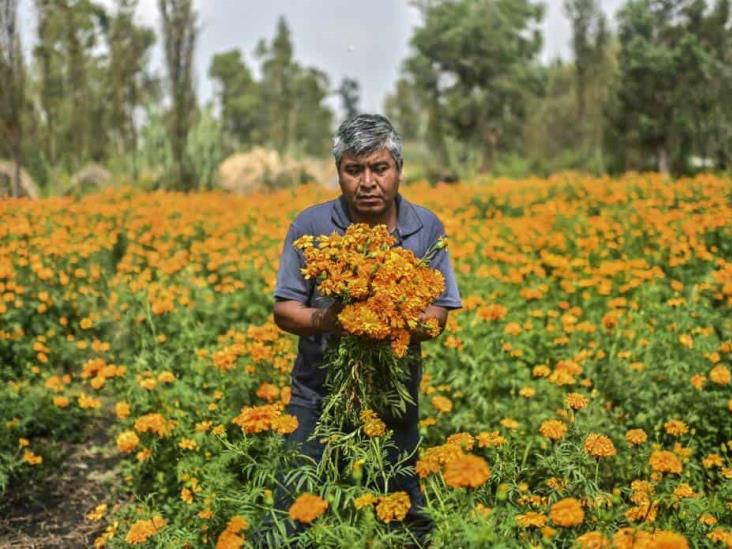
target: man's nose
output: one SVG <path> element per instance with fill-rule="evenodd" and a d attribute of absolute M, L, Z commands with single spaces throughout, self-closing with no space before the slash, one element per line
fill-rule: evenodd
<path fill-rule="evenodd" d="M 375 180 L 373 172 L 368 168 L 366 168 L 363 173 L 362 184 L 364 186 L 370 187 L 374 184 Z"/>

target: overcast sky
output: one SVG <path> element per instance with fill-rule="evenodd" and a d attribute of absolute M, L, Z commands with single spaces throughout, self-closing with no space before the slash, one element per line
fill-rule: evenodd
<path fill-rule="evenodd" d="M 420 23 L 418 12 L 404 0 L 371 0 L 367 2 L 348 0 L 194 0 L 201 29 L 195 60 L 199 97 L 204 101 L 212 97 L 212 84 L 206 76 L 212 54 L 235 48 L 241 49 L 248 65 L 256 70 L 253 51 L 258 40 L 263 37 L 270 40 L 274 33 L 278 16 L 284 15 L 291 29 L 295 58 L 303 65 L 317 67 L 327 72 L 335 89 L 344 75 L 357 79 L 362 87 L 361 109 L 368 112 L 381 111 L 385 95 L 391 90 L 403 60 L 409 53 L 408 42 L 413 28 Z M 544 43 L 542 58 L 546 61 L 558 56 L 568 58 L 570 51 L 570 26 L 562 10 L 563 0 L 545 0 Z M 159 31 L 158 0 L 139 0 L 139 19 Z M 32 0 L 21 0 L 21 22 L 26 45 L 33 39 Z M 623 0 L 599 0 L 602 8 L 612 21 Z M 158 42 L 152 56 L 152 68 L 162 71 L 162 52 Z M 328 103 L 338 108 L 338 101 L 334 96 Z M 113 0 L 102 0 L 102 4 L 113 5 Z"/>

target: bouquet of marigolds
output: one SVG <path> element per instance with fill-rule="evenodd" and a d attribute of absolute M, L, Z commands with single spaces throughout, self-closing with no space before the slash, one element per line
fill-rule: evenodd
<path fill-rule="evenodd" d="M 395 246 L 396 240 L 384 225 L 351 224 L 343 236 L 336 234 L 316 236 L 306 235 L 295 241 L 294 246 L 303 251 L 306 263 L 302 271 L 306 279 L 316 279 L 320 294 L 339 300 L 344 305 L 337 318 L 345 332 L 335 345 L 330 346 L 323 364 L 328 370 L 326 379 L 329 395 L 324 403 L 321 421 L 342 426 L 346 423 L 356 425 L 361 412 L 372 410 L 378 413 L 389 412 L 395 415 L 403 414 L 407 404 L 413 402 L 405 384 L 410 372 L 409 363 L 412 359 L 409 344 L 413 332 L 420 330 L 435 336 L 440 330 L 435 319 L 421 320 L 424 310 L 442 294 L 445 285 L 443 275 L 429 265 L 436 252 L 447 245 L 444 238 L 438 240 L 420 260 L 411 250 Z"/>

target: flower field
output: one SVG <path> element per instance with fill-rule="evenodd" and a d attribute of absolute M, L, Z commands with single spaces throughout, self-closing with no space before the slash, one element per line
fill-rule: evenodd
<path fill-rule="evenodd" d="M 671 181 L 657 175 L 629 174 L 618 180 L 564 174 L 545 179 L 402 188 L 406 197 L 435 211 L 445 225 L 464 308 L 450 314 L 445 334 L 423 346 L 425 368 L 420 397 L 422 444 L 417 467 L 434 524 L 433 547 L 732 547 L 732 179 L 710 176 Z M 279 471 L 300 459 L 283 439 L 296 426 L 285 408 L 297 339 L 280 331 L 271 320 L 272 295 L 281 247 L 289 223 L 300 210 L 333 196 L 311 186 L 291 191 L 237 198 L 213 192 L 191 195 L 114 190 L 81 199 L 0 200 L 0 492 L 8 496 L 63 463 L 63 441 L 83 442 L 86 425 L 103 425 L 116 458 L 116 476 L 105 499 L 89 502 L 87 522 L 96 526 L 96 546 L 238 547 L 250 540 L 262 519 L 271 515 Z M 397 474 L 382 459 L 390 441 L 376 417 L 368 416 L 351 444 L 345 469 L 319 477 L 313 464 L 292 471 L 300 493 L 288 511 L 275 512 L 268 543 L 280 547 L 298 524 L 297 541 L 319 547 L 404 547 L 411 538 L 402 521 L 409 502 L 405 492 L 376 491 L 368 480 Z"/>

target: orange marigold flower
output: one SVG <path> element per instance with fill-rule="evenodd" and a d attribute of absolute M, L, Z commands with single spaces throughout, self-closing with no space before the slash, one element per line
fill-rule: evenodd
<path fill-rule="evenodd" d="M 354 505 L 357 510 L 374 505 L 379 499 L 373 494 L 368 493 L 357 497 L 354 501 Z"/>
<path fill-rule="evenodd" d="M 687 539 L 681 534 L 675 532 L 658 530 L 653 532 L 652 538 L 646 547 L 650 549 L 688 549 L 689 545 Z"/>
<path fill-rule="evenodd" d="M 580 393 L 573 392 L 567 394 L 564 399 L 566 404 L 570 407 L 576 410 L 582 409 L 589 403 L 589 399 Z"/>
<path fill-rule="evenodd" d="M 274 420 L 272 424 L 272 429 L 279 434 L 289 434 L 293 432 L 298 429 L 299 423 L 297 417 L 293 415 L 287 414 L 283 414 Z"/>
<path fill-rule="evenodd" d="M 442 413 L 446 413 L 450 412 L 453 408 L 453 403 L 449 398 L 442 396 L 434 396 L 431 401 L 433 406 L 438 412 Z"/>
<path fill-rule="evenodd" d="M 140 417 L 135 421 L 134 428 L 137 432 L 142 433 L 151 432 L 162 438 L 167 436 L 170 432 L 172 428 L 172 424 L 166 420 L 162 414 L 158 413 L 150 413 Z"/>
<path fill-rule="evenodd" d="M 310 523 L 319 517 L 325 512 L 329 505 L 327 501 L 312 493 L 307 492 L 300 495 L 289 508 L 288 512 L 290 517 L 295 520 L 305 524 Z"/>
<path fill-rule="evenodd" d="M 678 457 L 673 452 L 667 451 L 657 450 L 652 452 L 649 461 L 651 467 L 655 472 L 680 474 L 682 472 L 683 466 Z"/>
<path fill-rule="evenodd" d="M 117 418 L 121 420 L 125 419 L 129 416 L 131 411 L 130 406 L 127 402 L 121 401 L 115 404 L 115 413 Z"/>
<path fill-rule="evenodd" d="M 69 398 L 68 398 L 64 396 L 54 396 L 53 399 L 53 404 L 58 407 L 61 408 L 66 408 L 68 407 L 70 403 Z"/>
<path fill-rule="evenodd" d="M 703 466 L 708 469 L 714 467 L 720 468 L 724 466 L 724 461 L 720 455 L 715 453 L 709 453 L 702 461 Z"/>
<path fill-rule="evenodd" d="M 570 527 L 582 524 L 584 517 L 584 512 L 580 503 L 576 498 L 566 498 L 557 502 L 550 508 L 549 517 L 554 524 L 563 527 Z"/>
<path fill-rule="evenodd" d="M 580 549 L 606 549 L 610 548 L 610 542 L 603 534 L 597 531 L 590 531 L 576 538 L 576 542 Z"/>
<path fill-rule="evenodd" d="M 138 520 L 132 525 L 125 538 L 125 541 L 130 544 L 141 544 L 146 542 L 154 535 L 166 526 L 167 520 L 158 515 L 155 515 L 152 519 L 146 520 Z"/>
<path fill-rule="evenodd" d="M 379 497 L 378 503 L 376 506 L 376 511 L 377 515 L 383 522 L 388 523 L 392 521 L 402 521 L 405 517 L 411 506 L 411 501 L 407 492 L 399 491 L 392 494 Z"/>
<path fill-rule="evenodd" d="M 32 450 L 25 450 L 22 458 L 24 462 L 30 465 L 40 465 L 43 461 L 43 457 L 35 454 Z"/>
<path fill-rule="evenodd" d="M 280 416 L 280 407 L 276 404 L 270 404 L 261 406 L 244 406 L 237 417 L 232 420 L 232 423 L 239 425 L 245 433 L 249 434 L 263 432 L 271 429 L 273 422 Z"/>
<path fill-rule="evenodd" d="M 729 370 L 726 366 L 722 365 L 717 365 L 710 370 L 709 375 L 709 380 L 718 385 L 729 385 L 731 381 L 732 377 Z"/>
<path fill-rule="evenodd" d="M 532 527 L 541 528 L 546 525 L 547 518 L 544 514 L 532 511 L 522 514 L 516 515 L 516 521 L 519 526 L 523 528 L 527 528 Z"/>
<path fill-rule="evenodd" d="M 664 424 L 664 426 L 666 433 L 675 436 L 680 436 L 688 432 L 688 427 L 683 421 L 676 419 L 671 419 Z"/>
<path fill-rule="evenodd" d="M 182 449 L 190 450 L 194 450 L 196 449 L 198 445 L 196 441 L 192 439 L 186 438 L 184 438 L 179 441 L 178 446 Z"/>
<path fill-rule="evenodd" d="M 116 443 L 119 450 L 124 453 L 130 453 L 138 446 L 140 441 L 138 435 L 133 431 L 129 430 L 123 432 L 119 434 L 116 440 Z"/>
<path fill-rule="evenodd" d="M 484 484 L 489 477 L 491 472 L 487 462 L 482 457 L 471 455 L 464 455 L 455 458 L 447 463 L 443 475 L 444 479 L 447 485 L 455 488 L 467 487 L 476 488 Z"/>
<path fill-rule="evenodd" d="M 584 444 L 584 448 L 587 453 L 594 457 L 601 458 L 615 456 L 617 452 L 611 439 L 606 436 L 596 433 L 590 433 L 585 440 Z"/>
<path fill-rule="evenodd" d="M 554 441 L 559 440 L 566 434 L 567 428 L 566 424 L 559 420 L 546 420 L 541 423 L 539 430 L 542 435 L 549 439 Z"/>
<path fill-rule="evenodd" d="M 631 444 L 636 445 L 641 445 L 647 441 L 647 435 L 643 429 L 632 429 L 627 432 L 625 436 L 627 441 Z"/>
<path fill-rule="evenodd" d="M 278 387 L 273 384 L 265 382 L 262 382 L 256 392 L 257 397 L 266 401 L 270 403 L 277 399 L 279 395 L 279 391 Z"/>
<path fill-rule="evenodd" d="M 363 429 L 365 434 L 369 437 L 376 437 L 383 436 L 386 431 L 386 425 L 373 410 L 363 410 L 360 415 L 360 418 L 364 423 Z"/>

